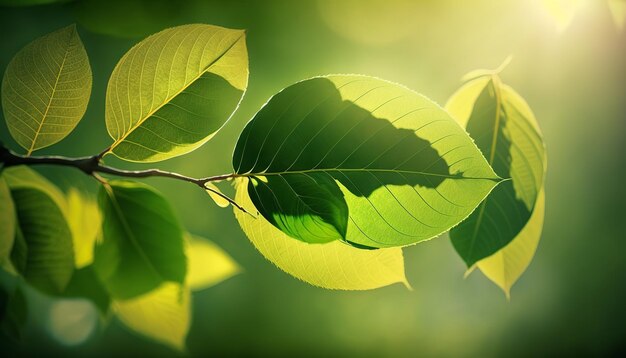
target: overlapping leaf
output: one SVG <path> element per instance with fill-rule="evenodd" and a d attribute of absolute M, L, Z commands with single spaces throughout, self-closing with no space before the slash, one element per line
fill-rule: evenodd
<path fill-rule="evenodd" d="M 72 236 L 67 223 L 65 214 L 66 206 L 65 198 L 60 190 L 37 172 L 25 166 L 14 166 L 3 170 L 1 175 L 10 189 L 16 212 L 15 239 L 11 253 L 11 262 L 16 273 L 23 275 L 26 280 L 35 287 L 47 293 L 58 294 L 64 290 L 68 283 L 74 270 L 73 259 Z"/>
<path fill-rule="evenodd" d="M 471 139 L 447 113 L 428 99 L 399 85 L 366 76 L 328 76 L 303 81 L 285 89 L 271 99 L 248 124 L 239 138 L 232 161 L 236 173 L 248 178 L 248 191 L 256 209 L 271 223 L 292 237 L 309 242 L 324 242 L 340 239 L 358 246 L 375 247 L 401 246 L 426 240 L 445 232 L 468 216 L 499 181 L 497 177 Z"/>
<path fill-rule="evenodd" d="M 74 270 L 74 262 L 71 232 L 61 210 L 55 202 L 46 192 L 33 188 L 12 188 L 11 194 L 15 204 L 19 228 L 17 232 L 16 241 L 12 255 L 13 263 L 18 272 L 33 286 L 45 292 L 57 294 L 63 292 L 69 282 Z"/>
<path fill-rule="evenodd" d="M 235 208 L 235 215 L 241 227 L 252 243 L 268 260 L 287 273 L 309 284 L 329 289 L 348 290 L 364 290 L 373 289 L 397 283 L 403 283 L 408 286 L 405 275 L 402 248 L 388 248 L 376 250 L 361 250 L 336 241 L 324 244 L 312 245 L 291 238 L 272 225 L 261 216 L 254 217 Z M 236 201 L 250 212 L 254 212 L 254 206 L 248 194 L 248 186 L 242 181 L 237 186 Z"/>
<path fill-rule="evenodd" d="M 70 188 L 67 194 L 67 217 L 69 226 L 72 232 L 75 257 L 75 264 L 77 268 L 81 268 L 91 264 L 93 261 L 93 252 L 95 241 L 101 235 L 102 217 L 97 202 L 83 193 L 74 188 Z"/>
<path fill-rule="evenodd" d="M 190 152 L 204 143 L 222 126 L 235 110 L 247 86 L 248 64 L 244 32 L 209 25 L 193 24 L 166 29 L 143 40 L 126 53 L 115 68 L 109 81 L 106 98 L 106 123 L 109 134 L 115 140 L 109 151 L 122 159 L 140 162 L 154 162 Z"/>
<path fill-rule="evenodd" d="M 72 25 L 39 38 L 22 49 L 8 65 L 2 83 L 2 106 L 9 131 L 18 144 L 27 150 L 28 154 L 36 150 L 53 144 L 65 138 L 76 126 L 84 114 L 88 104 L 92 85 L 92 75 L 87 55 L 74 25 Z"/>
<path fill-rule="evenodd" d="M 120 299 L 129 299 L 148 292 L 168 281 L 183 284 L 186 273 L 186 262 L 183 244 L 183 231 L 168 202 L 153 189 L 146 185 L 134 182 L 120 181 L 112 181 L 108 184 L 101 187 L 98 200 L 103 217 L 102 230 L 102 242 L 97 243 L 94 254 L 94 266 L 98 275 L 113 298 Z"/>
<path fill-rule="evenodd" d="M 453 245 L 469 267 L 478 261 L 493 254 L 513 240 L 526 225 L 530 218 L 543 185 L 546 162 L 545 150 L 538 125 L 526 102 L 511 88 L 502 84 L 496 75 L 489 75 L 469 82 L 452 96 L 446 107 L 450 112 L 467 130 L 499 176 L 512 179 L 499 185 L 470 217 L 450 232 Z"/>
<path fill-rule="evenodd" d="M 116 301 L 113 308 L 117 316 L 127 327 L 136 332 L 179 350 L 184 350 L 186 337 L 191 323 L 191 301 L 189 289 L 178 284 L 169 282 L 148 293 L 130 300 Z"/>

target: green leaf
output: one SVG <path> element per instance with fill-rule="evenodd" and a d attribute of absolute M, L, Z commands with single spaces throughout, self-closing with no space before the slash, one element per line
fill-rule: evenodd
<path fill-rule="evenodd" d="M 246 126 L 237 143 L 233 160 L 235 173 L 248 178 L 248 191 L 256 209 L 271 223 L 293 238 L 312 243 L 340 239 L 361 247 L 388 247 L 412 244 L 432 238 L 448 230 L 468 216 L 500 180 L 466 133 L 444 110 L 428 99 L 402 86 L 371 77 L 350 75 L 321 77 L 303 81 L 285 89 L 273 97 Z"/>
<path fill-rule="evenodd" d="M 171 282 L 164 284 L 157 289 L 134 299 L 114 302 L 113 308 L 117 316 L 127 327 L 136 332 L 181 351 L 185 349 L 185 342 L 191 320 L 191 306 L 189 289 L 180 285 Z"/>
<path fill-rule="evenodd" d="M 74 270 L 74 263 L 71 233 L 62 211 L 55 202 L 46 192 L 33 188 L 11 188 L 11 194 L 15 204 L 19 228 L 14 249 L 16 253 L 13 259 L 14 265 L 28 283 L 41 291 L 52 294 L 59 294 L 66 288 Z"/>
<path fill-rule="evenodd" d="M 129 299 L 148 292 L 167 281 L 184 283 L 186 272 L 186 261 L 183 244 L 183 231 L 168 202 L 152 188 L 144 184 L 125 181 L 113 181 L 101 187 L 98 199 L 103 218 L 102 231 L 102 242 L 96 243 L 94 255 L 94 266 L 103 283 L 114 299 Z"/>
<path fill-rule="evenodd" d="M 88 196 L 74 188 L 70 188 L 67 194 L 67 217 L 69 226 L 72 232 L 75 257 L 75 264 L 76 268 L 81 268 L 90 265 L 93 261 L 93 252 L 96 239 L 101 235 L 102 217 L 96 200 Z"/>
<path fill-rule="evenodd" d="M 510 297 L 510 289 L 523 273 L 531 262 L 539 242 L 544 222 L 545 202 L 545 195 L 543 189 L 540 193 L 531 216 L 528 222 L 516 237 L 508 244 L 494 254 L 477 262 L 476 266 L 480 269 L 482 273 L 501 288 L 505 293 L 507 297 Z"/>
<path fill-rule="evenodd" d="M 143 40 L 126 53 L 114 69 L 108 84 L 106 99 L 106 123 L 109 134 L 115 140 L 109 151 L 122 159 L 138 162 L 154 162 L 185 154 L 199 147 L 212 137 L 228 119 L 237 107 L 247 86 L 248 66 L 244 31 L 228 29 L 209 25 L 193 24 L 166 29 Z"/>
<path fill-rule="evenodd" d="M 30 43 L 19 52 L 8 65 L 2 83 L 2 106 L 9 131 L 18 144 L 27 150 L 27 154 L 61 141 L 74 129 L 84 114 L 89 101 L 92 83 L 92 75 L 88 57 L 74 25 L 72 25 L 44 36 Z"/>
<path fill-rule="evenodd" d="M 61 296 L 69 298 L 84 298 L 90 300 L 100 311 L 103 315 L 107 313 L 111 302 L 109 295 L 96 273 L 92 265 L 75 270 L 69 283 Z"/>
<path fill-rule="evenodd" d="M 26 166 L 14 166 L 2 170 L 2 175 L 11 190 L 16 189 L 36 189 L 45 192 L 55 203 L 64 214 L 67 212 L 67 203 L 64 195 L 61 190 L 40 174 Z"/>
<path fill-rule="evenodd" d="M 187 234 L 186 247 L 186 254 L 188 262 L 188 269 L 186 281 L 186 285 L 193 291 L 199 291 L 213 286 L 235 275 L 241 271 L 240 267 L 237 264 L 227 253 L 211 241 L 191 234 Z"/>
<path fill-rule="evenodd" d="M 446 107 L 449 111 L 467 130 L 499 176 L 512 179 L 499 185 L 470 217 L 449 233 L 456 250 L 469 267 L 478 261 L 493 254 L 513 240 L 528 222 L 543 184 L 546 162 L 545 150 L 538 125 L 527 103 L 511 88 L 502 84 L 497 74 L 477 79 L 466 84 L 452 96 Z"/>
<path fill-rule="evenodd" d="M 0 175 L 0 266 L 4 267 L 5 262 L 9 260 L 11 251 L 16 233 L 16 217 L 14 204 L 7 184 L 4 178 Z"/>
<path fill-rule="evenodd" d="M 225 198 L 218 187 L 214 184 L 210 182 L 208 182 L 204 184 L 206 189 L 206 191 L 210 197 L 219 207 L 224 208 L 229 206 L 230 202 L 227 200 Z"/>
<path fill-rule="evenodd" d="M 283 271 L 309 284 L 329 289 L 348 290 L 369 290 L 397 283 L 402 283 L 408 286 L 405 275 L 402 248 L 390 248 L 375 250 L 361 250 L 336 241 L 324 244 L 312 245 L 291 238 L 276 228 L 261 216 L 254 217 L 234 207 L 235 216 L 246 235 L 261 254 Z M 242 179 L 238 179 L 236 201 L 252 213 L 254 206 L 248 194 L 248 187 Z"/>

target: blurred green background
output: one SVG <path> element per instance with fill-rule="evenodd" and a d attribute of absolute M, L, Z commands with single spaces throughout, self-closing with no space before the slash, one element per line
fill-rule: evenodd
<path fill-rule="evenodd" d="M 398 284 L 370 292 L 336 292 L 311 287 L 285 274 L 264 259 L 245 238 L 230 210 L 220 209 L 194 187 L 165 179 L 147 180 L 169 197 L 189 231 L 213 239 L 240 263 L 246 272 L 194 296 L 193 321 L 188 340 L 188 353 L 193 356 L 475 356 L 618 355 L 626 353 L 626 242 L 624 233 L 626 160 L 626 30 L 616 25 L 606 0 L 556 1 L 544 0 L 318 1 L 164 1 L 81 1 L 25 7 L 0 7 L 0 70 L 20 48 L 39 36 L 75 22 L 89 54 L 94 75 L 92 99 L 86 116 L 66 140 L 38 154 L 91 155 L 111 144 L 104 123 L 104 99 L 107 80 L 118 59 L 139 39 L 168 26 L 199 22 L 249 30 L 250 84 L 239 111 L 213 140 L 191 154 L 156 165 L 197 177 L 229 172 L 232 149 L 243 126 L 270 96 L 293 82 L 316 75 L 334 73 L 360 73 L 399 82 L 442 104 L 460 85 L 461 76 L 472 69 L 497 67 L 509 54 L 514 58 L 501 77 L 527 99 L 543 130 L 548 152 L 547 205 L 544 233 L 534 262 L 513 289 L 510 303 L 500 290 L 477 271 L 464 280 L 465 267 L 445 236 L 405 250 L 406 270 L 413 292 Z M 2 346 L 3 353 L 61 355 L 65 356 L 124 355 L 176 356 L 180 354 L 127 331 L 115 320 L 77 346 L 66 346 L 51 338 L 45 327 L 49 315 L 45 298 L 30 296 L 31 316 L 22 346 Z M 95 188 L 91 179 L 68 169 L 50 169 L 43 172 L 62 187 Z M 18 150 L 2 120 L 0 140 Z M 108 157 L 106 163 L 122 167 L 143 168 L 147 165 L 130 165 Z"/>

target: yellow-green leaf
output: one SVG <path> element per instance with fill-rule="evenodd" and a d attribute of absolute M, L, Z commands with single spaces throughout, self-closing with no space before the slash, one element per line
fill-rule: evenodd
<path fill-rule="evenodd" d="M 129 300 L 117 301 L 113 303 L 114 311 L 121 322 L 133 331 L 179 350 L 185 350 L 185 340 L 190 326 L 191 316 L 190 293 L 188 288 L 168 281 L 156 289 L 142 296 Z"/>
<path fill-rule="evenodd" d="M 192 291 L 198 291 L 208 288 L 225 280 L 240 272 L 240 268 L 236 263 L 226 252 L 209 240 L 189 234 L 187 234 L 186 253 L 188 265 L 186 283 Z"/>
<path fill-rule="evenodd" d="M 358 249 L 338 241 L 322 244 L 310 244 L 293 239 L 275 227 L 256 211 L 249 196 L 247 183 L 237 182 L 236 202 L 252 213 L 256 213 L 256 218 L 234 207 L 235 215 L 241 227 L 255 247 L 271 262 L 287 273 L 309 284 L 329 289 L 348 290 L 363 290 L 374 289 L 396 283 L 402 283 L 408 286 L 405 275 L 403 255 L 401 248 L 392 248 L 373 250 L 366 250 Z"/>
<path fill-rule="evenodd" d="M 2 83 L 2 106 L 9 131 L 18 144 L 31 153 L 35 150 L 49 146 L 65 138 L 76 126 L 84 114 L 88 104 L 92 85 L 92 75 L 88 57 L 74 25 L 72 25 L 44 36 L 30 43 L 19 52 L 8 65 Z"/>
<path fill-rule="evenodd" d="M 222 194 L 220 190 L 217 186 L 210 182 L 208 182 L 204 185 L 207 189 L 206 191 L 211 198 L 218 206 L 223 208 L 228 207 L 229 203 L 229 201 L 224 198 L 225 197 L 219 194 Z"/>
<path fill-rule="evenodd" d="M 531 262 L 539 242 L 543 226 L 545 207 L 545 192 L 542 190 L 539 195 L 533 212 L 531 218 L 519 234 L 506 246 L 494 254 L 478 262 L 477 266 L 483 274 L 500 287 L 509 298 L 510 290 L 513 285 L 523 273 Z"/>
<path fill-rule="evenodd" d="M 126 53 L 114 69 L 107 87 L 105 114 L 107 129 L 114 142 L 109 151 L 122 159 L 138 162 L 155 162 L 187 153 L 199 147 L 213 136 L 228 119 L 237 107 L 247 86 L 248 72 L 248 62 L 244 31 L 201 24 L 192 24 L 166 29 L 143 40 Z"/>
<path fill-rule="evenodd" d="M 94 245 L 97 238 L 101 233 L 101 229 L 102 217 L 97 203 L 95 199 L 87 196 L 74 188 L 70 188 L 67 194 L 67 213 L 68 223 L 72 232 L 73 241 L 74 245 L 75 261 L 76 268 L 81 268 L 93 263 L 93 255 Z"/>
<path fill-rule="evenodd" d="M 439 106 L 425 97 L 398 84 L 371 77 L 356 75 L 330 75 L 301 81 L 284 89 L 272 97 L 245 127 L 238 140 L 233 156 L 235 175 L 249 178 L 248 192 L 257 211 L 267 220 L 292 238 L 311 243 L 321 243 L 340 240 L 362 247 L 376 248 L 406 246 L 437 237 L 466 218 L 501 180 L 494 172 L 466 132 Z"/>

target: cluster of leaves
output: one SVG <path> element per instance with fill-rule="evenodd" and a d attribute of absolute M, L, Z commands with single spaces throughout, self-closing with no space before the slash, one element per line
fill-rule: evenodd
<path fill-rule="evenodd" d="M 538 125 L 526 102 L 511 88 L 501 83 L 498 70 L 472 72 L 444 109 L 423 96 L 400 85 L 367 76 L 341 75 L 317 77 L 299 82 L 277 93 L 247 124 L 235 145 L 232 174 L 196 179 L 173 173 L 165 175 L 198 184 L 223 207 L 233 202 L 236 219 L 250 240 L 267 259 L 288 273 L 310 284 L 330 289 L 365 290 L 405 281 L 402 247 L 434 238 L 449 231 L 455 249 L 470 268 L 477 267 L 506 292 L 527 267 L 537 246 L 543 224 L 545 152 Z M 247 87 L 248 62 L 244 31 L 197 24 L 166 29 L 141 41 L 123 56 L 111 75 L 106 92 L 106 127 L 114 143 L 94 157 L 57 160 L 64 165 L 75 166 L 101 182 L 97 203 L 72 190 L 66 195 L 33 171 L 6 158 L 19 158 L 19 164 L 56 163 L 29 156 L 33 151 L 54 144 L 69 134 L 84 115 L 91 86 L 89 60 L 73 25 L 36 40 L 17 54 L 6 70 L 2 86 L 2 104 L 9 131 L 18 144 L 27 151 L 26 156 L 6 155 L 0 179 L 2 233 L 0 255 L 4 268 L 45 293 L 90 299 L 105 313 L 112 309 L 131 328 L 180 347 L 188 326 L 190 289 L 206 286 L 234 273 L 237 267 L 220 250 L 186 234 L 166 200 L 153 189 L 137 182 L 103 179 L 98 173 L 148 177 L 159 170 L 135 172 L 104 170 L 100 163 L 109 154 L 131 162 L 157 162 L 193 151 L 211 138 L 235 111 Z M 153 311 L 162 303 L 184 307 L 184 313 L 167 318 L 178 331 L 158 330 Z M 237 192 L 234 200 L 222 194 L 213 182 L 231 178 Z"/>

